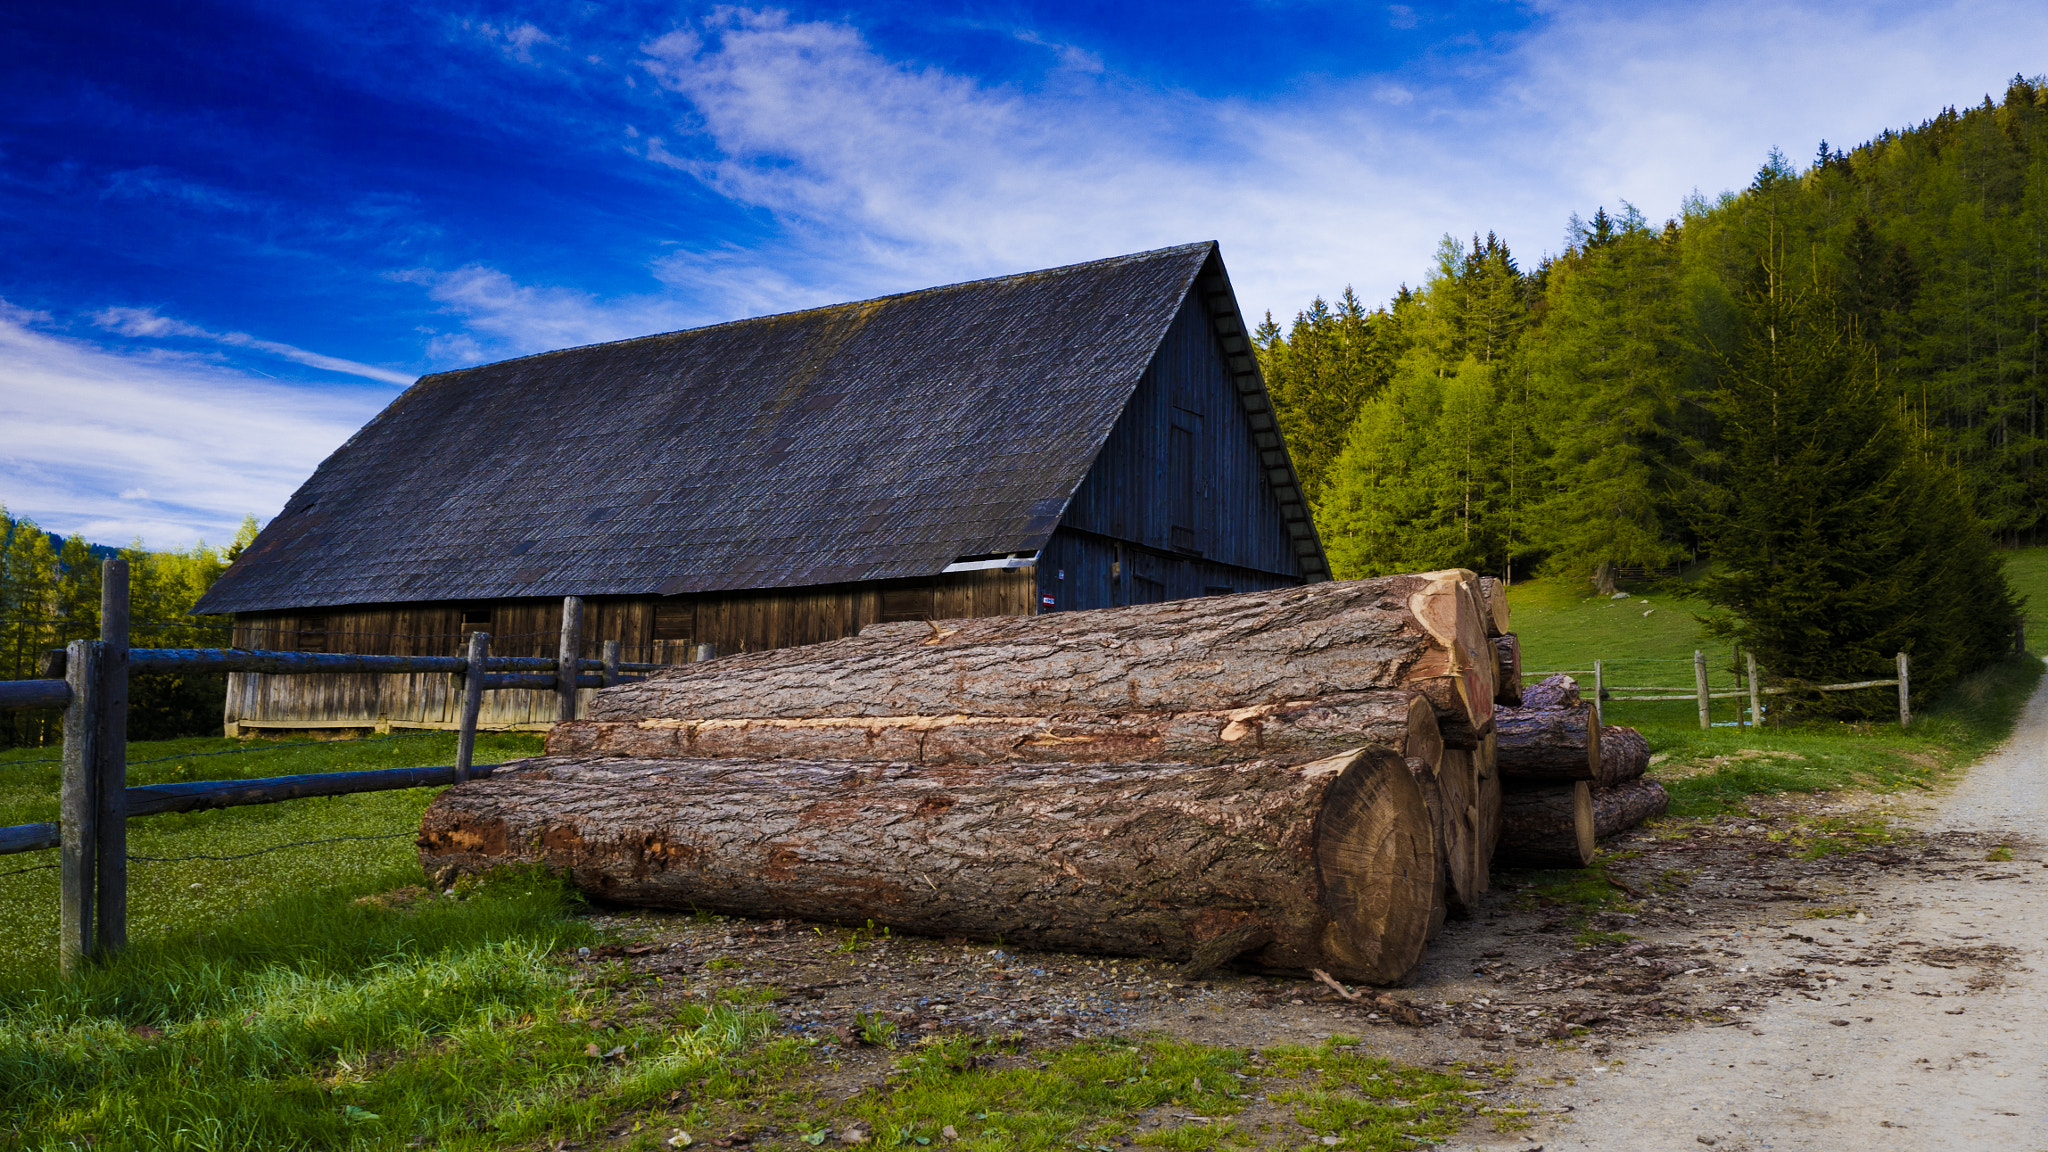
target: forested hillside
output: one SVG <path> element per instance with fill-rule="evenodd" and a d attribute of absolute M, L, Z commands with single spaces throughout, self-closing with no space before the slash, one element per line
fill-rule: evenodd
<path fill-rule="evenodd" d="M 101 549 L 74 535 L 53 546 L 51 535 L 28 519 L 14 519 L 0 506 L 0 679 L 32 678 L 43 653 L 73 640 L 99 636 Z M 187 551 L 148 551 L 137 543 L 118 552 L 130 562 L 131 640 L 137 647 L 217 646 L 229 643 L 226 619 L 188 616 L 190 608 L 256 534 L 256 521 L 248 516 L 232 545 L 219 549 L 200 543 Z M 158 739 L 218 729 L 225 683 L 219 676 L 136 675 L 131 686 L 130 735 L 137 739 Z M 36 712 L 0 712 L 0 747 L 47 743 L 58 738 L 56 715 Z"/>
<path fill-rule="evenodd" d="M 2002 97 L 1842 151 L 1825 145 L 1803 171 L 1774 151 L 1748 188 L 1710 200 L 1694 197 L 1660 224 L 1627 205 L 1571 221 L 1563 255 L 1523 268 L 1498 236 L 1444 243 L 1421 286 L 1370 312 L 1346 290 L 1334 306 L 1317 299 L 1284 332 L 1268 317 L 1258 336 L 1261 357 L 1338 575 L 1350 576 L 1458 565 L 1519 576 L 1539 569 L 1586 579 L 1611 566 L 1658 566 L 1711 553 L 1714 518 L 1770 494 L 1738 487 L 1763 481 L 1738 469 L 1727 421 L 1736 362 L 1773 308 L 1822 306 L 1840 339 L 1858 377 L 1875 383 L 1905 452 L 1926 464 L 1920 484 L 1957 483 L 1992 539 L 2010 545 L 2040 541 L 2048 508 L 2043 452 L 2044 323 L 2048 310 L 2048 87 L 2016 78 Z"/>

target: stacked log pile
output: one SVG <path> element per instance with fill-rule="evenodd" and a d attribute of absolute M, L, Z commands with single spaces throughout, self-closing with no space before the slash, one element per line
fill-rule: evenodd
<path fill-rule="evenodd" d="M 1560 674 L 1524 689 L 1519 707 L 1498 709 L 1495 718 L 1499 770 L 1507 790 L 1495 862 L 1512 866 L 1578 868 L 1590 864 L 1598 842 L 1665 813 L 1669 799 L 1660 784 L 1643 778 L 1650 756 L 1646 740 L 1633 728 L 1600 725 L 1596 709 L 1580 698 L 1576 681 Z"/>
<path fill-rule="evenodd" d="M 618 903 L 885 924 L 911 931 L 1173 959 L 1193 973 L 1231 963 L 1389 985 L 1411 979 L 1435 930 L 1486 891 L 1496 843 L 1509 833 L 1506 749 L 1543 749 L 1555 780 L 1588 780 L 1602 749 L 1562 752 L 1570 725 L 1521 721 L 1520 655 L 1501 588 L 1461 569 L 1108 610 L 872 626 L 845 640 L 684 665 L 598 693 L 589 718 L 556 726 L 543 756 L 444 791 L 426 813 L 418 846 L 429 875 L 530 861 L 565 870 L 584 890 Z"/>

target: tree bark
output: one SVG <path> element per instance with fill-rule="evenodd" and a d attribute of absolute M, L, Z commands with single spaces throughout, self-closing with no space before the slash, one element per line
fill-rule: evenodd
<path fill-rule="evenodd" d="M 1599 777 L 1602 747 L 1589 707 L 1582 705 L 1571 709 L 1550 709 L 1502 708 L 1496 712 L 1494 737 L 1498 746 L 1497 756 L 1500 773 L 1511 782 L 1558 782 L 1577 779 L 1593 780 Z"/>
<path fill-rule="evenodd" d="M 1499 578 L 1489 577 L 1479 577 L 1479 586 L 1488 616 L 1488 635 L 1495 637 L 1511 633 L 1511 617 L 1504 584 Z"/>
<path fill-rule="evenodd" d="M 1511 632 L 1494 638 L 1496 657 L 1496 688 L 1495 703 L 1500 706 L 1515 707 L 1524 707 L 1520 651 L 1518 637 Z"/>
<path fill-rule="evenodd" d="M 1641 777 L 1648 767 L 1650 751 L 1645 738 L 1635 729 L 1622 726 L 1606 726 L 1601 729 L 1601 759 L 1594 785 L 1596 789 L 1613 788 Z"/>
<path fill-rule="evenodd" d="M 1590 788 L 1584 781 L 1506 793 L 1503 797 L 1501 836 L 1494 863 L 1511 867 L 1562 868 L 1581 868 L 1590 864 L 1595 849 L 1596 827 Z"/>
<path fill-rule="evenodd" d="M 589 717 L 611 721 L 946 716 L 1052 716 L 1079 711 L 1168 713 L 1222 711 L 1354 691 L 1408 687 L 1430 698 L 1446 740 L 1471 747 L 1491 727 L 1495 662 L 1472 573 L 1458 569 L 1112 609 L 940 622 L 874 625 L 847 639 L 683 665 L 598 694 Z"/>
<path fill-rule="evenodd" d="M 1520 706 L 1525 710 L 1537 710 L 1580 707 L 1582 703 L 1577 682 L 1568 675 L 1554 674 L 1533 685 L 1525 685 L 1522 689 L 1522 702 Z"/>
<path fill-rule="evenodd" d="M 531 760 L 441 793 L 424 816 L 418 848 L 427 873 L 531 862 L 565 870 L 584 891 L 621 904 L 844 922 L 868 920 L 917 933 L 993 938 L 1033 947 L 1194 959 L 1207 943 L 1236 940 L 1253 966 L 1294 971 L 1317 967 L 1354 981 L 1394 984 L 1411 978 L 1423 955 L 1439 874 L 1424 800 L 1404 759 L 1384 748 L 1368 748 L 1309 764 L 920 766 L 724 760 Z"/>
<path fill-rule="evenodd" d="M 1431 703 L 1418 692 L 1395 690 L 1353 693 L 1225 711 L 1161 714 L 1010 716 L 815 717 L 798 719 L 579 721 L 555 725 L 545 745 L 550 756 L 593 756 L 850 760 L 920 763 L 1174 762 L 1212 764 L 1253 759 L 1298 763 L 1375 743 L 1436 766 L 1444 747 Z"/>
<path fill-rule="evenodd" d="M 1669 808 L 1669 796 L 1661 784 L 1647 779 L 1637 778 L 1612 787 L 1596 790 L 1592 794 L 1596 838 L 1604 840 L 1664 814 Z"/>

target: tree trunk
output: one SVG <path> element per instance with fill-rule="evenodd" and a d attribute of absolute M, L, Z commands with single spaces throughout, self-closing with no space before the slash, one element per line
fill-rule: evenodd
<path fill-rule="evenodd" d="M 1294 764 L 1374 743 L 1436 766 L 1444 750 L 1432 704 L 1418 692 L 1395 690 L 1328 695 L 1316 699 L 1213 712 L 1105 715 L 1086 713 L 1050 716 L 852 716 L 781 719 L 578 721 L 555 725 L 547 739 L 548 755 L 887 761 L 926 764 L 1016 762 L 1175 762 L 1213 764 L 1258 758 Z"/>
<path fill-rule="evenodd" d="M 1645 738 L 1635 729 L 1622 726 L 1606 726 L 1601 729 L 1601 761 L 1594 784 L 1595 789 L 1613 788 L 1641 777 L 1648 767 L 1650 752 Z"/>
<path fill-rule="evenodd" d="M 1190 959 L 1220 941 L 1258 967 L 1296 971 L 1317 967 L 1354 981 L 1392 984 L 1411 978 L 1422 957 L 1439 877 L 1425 802 L 1404 759 L 1381 747 L 1306 764 L 917 766 L 715 760 L 531 760 L 443 792 L 426 811 L 418 844 L 427 873 L 531 862 L 565 870 L 585 892 L 622 904 L 855 923 L 867 920 L 918 933 L 993 939 L 1033 947 Z"/>
<path fill-rule="evenodd" d="M 1524 707 L 1522 682 L 1521 659 L 1518 637 L 1511 632 L 1494 638 L 1496 657 L 1496 690 L 1495 701 L 1497 705 L 1511 707 Z"/>
<path fill-rule="evenodd" d="M 1610 597 L 1617 591 L 1614 565 L 1609 561 L 1602 561 L 1596 569 L 1593 579 L 1598 595 Z"/>
<path fill-rule="evenodd" d="M 1554 674 L 1532 686 L 1525 685 L 1522 690 L 1522 703 L 1520 707 L 1526 710 L 1538 710 L 1580 707 L 1582 703 L 1577 682 L 1568 675 Z"/>
<path fill-rule="evenodd" d="M 1495 716 L 1498 768 L 1509 782 L 1558 782 L 1577 779 L 1597 780 L 1601 763 L 1601 740 L 1594 732 L 1591 708 L 1582 705 L 1572 709 L 1499 708 Z"/>
<path fill-rule="evenodd" d="M 1668 810 L 1669 796 L 1659 783 L 1647 779 L 1637 778 L 1609 788 L 1595 790 L 1592 794 L 1596 837 L 1604 840 L 1636 826 L 1647 820 L 1661 816 Z"/>
<path fill-rule="evenodd" d="M 1041 717 L 1076 712 L 1209 712 L 1372 689 L 1411 688 L 1430 698 L 1446 740 L 1472 747 L 1491 725 L 1496 657 L 1487 639 L 1475 579 L 1467 570 L 1451 570 L 1101 610 L 939 622 L 872 625 L 853 637 L 821 644 L 732 656 L 658 672 L 644 682 L 606 689 L 592 703 L 590 719 L 635 721 L 835 717 L 1008 716 Z"/>
<path fill-rule="evenodd" d="M 1532 868 L 1583 868 L 1590 863 L 1595 850 L 1596 828 L 1590 789 L 1585 781 L 1506 793 L 1503 798 L 1501 837 L 1494 863 L 1505 866 Z"/>
<path fill-rule="evenodd" d="M 1488 615 L 1488 635 L 1497 637 L 1509 633 L 1511 629 L 1511 617 L 1504 584 L 1500 579 L 1493 577 L 1480 577 L 1478 583 Z"/>

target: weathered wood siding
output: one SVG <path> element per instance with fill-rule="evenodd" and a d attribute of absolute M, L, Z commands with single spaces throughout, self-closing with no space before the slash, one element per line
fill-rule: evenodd
<path fill-rule="evenodd" d="M 1039 559 L 1040 594 L 1055 599 L 1058 610 L 1106 607 L 1296 585 L 1304 578 L 1277 501 L 1261 466 L 1252 434 L 1208 318 L 1192 295 L 1183 304 L 1139 386 Z"/>
<path fill-rule="evenodd" d="M 691 658 L 696 644 L 713 643 L 722 654 L 841 639 L 874 622 L 1032 613 L 1036 582 L 1031 568 L 962 573 L 928 578 L 798 589 L 660 598 L 592 598 L 585 603 L 583 656 L 600 659 L 605 641 L 619 640 L 626 663 L 681 663 Z M 560 600 L 519 600 L 490 603 L 381 606 L 238 615 L 234 643 L 246 649 L 462 656 L 471 631 L 490 631 L 495 656 L 554 656 L 559 648 Z M 458 677 L 432 674 L 340 674 L 293 676 L 230 674 L 225 722 L 250 728 L 456 726 L 462 695 Z M 556 719 L 556 696 L 546 690 L 504 690 L 485 693 L 479 724 L 487 728 L 546 728 Z"/>

